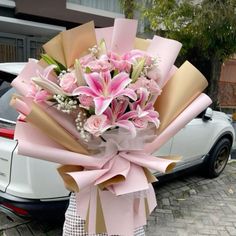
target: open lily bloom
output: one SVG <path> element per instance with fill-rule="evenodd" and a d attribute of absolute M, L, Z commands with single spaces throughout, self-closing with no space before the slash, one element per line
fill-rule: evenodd
<path fill-rule="evenodd" d="M 85 79 L 88 85 L 88 87 L 86 86 L 82 86 L 77 88 L 73 93 L 75 95 L 86 94 L 84 95 L 90 96 L 94 98 L 95 108 L 95 114 L 97 115 L 101 115 L 115 98 L 120 97 L 125 95 L 126 96 L 134 100 L 136 100 L 136 95 L 134 91 L 128 88 L 126 88 L 127 86 L 131 81 L 128 74 L 124 72 L 118 74 L 112 78 L 111 77 L 109 70 L 108 72 L 103 72 L 99 74 L 95 72 L 90 74 L 85 74 Z"/>
<path fill-rule="evenodd" d="M 88 234 L 106 232 L 110 235 L 133 235 L 133 229 L 146 224 L 147 217 L 156 206 L 155 194 L 151 183 L 157 180 L 148 169 L 166 172 L 171 171 L 179 158 L 165 157 L 153 157 L 151 153 L 162 145 L 212 102 L 210 98 L 201 92 L 207 87 L 207 82 L 203 75 L 187 61 L 179 68 L 174 67 L 174 62 L 182 45 L 176 41 L 155 36 L 153 40 L 135 39 L 137 24 L 136 20 L 116 19 L 113 27 L 101 29 L 95 29 L 92 22 L 61 33 L 43 46 L 47 54 L 43 58 L 47 65 L 45 70 L 43 64 L 31 60 L 12 84 L 22 96 L 15 96 L 11 103 L 20 112 L 24 114 L 26 122 L 17 121 L 16 136 L 19 142 L 18 152 L 21 154 L 62 164 L 59 171 L 67 187 L 76 193 L 76 197 L 78 201 L 77 212 L 86 222 Z"/>

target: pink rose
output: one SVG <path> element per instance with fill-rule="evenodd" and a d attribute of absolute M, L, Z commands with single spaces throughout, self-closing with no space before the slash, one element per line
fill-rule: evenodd
<path fill-rule="evenodd" d="M 112 70 L 113 69 L 112 65 L 108 62 L 108 58 L 107 58 L 103 57 L 105 58 L 100 58 L 98 61 L 99 64 L 102 72 L 109 70 Z"/>
<path fill-rule="evenodd" d="M 80 63 L 82 66 L 86 67 L 88 63 L 96 59 L 95 58 L 93 55 L 89 54 L 87 55 L 86 55 L 79 59 Z"/>
<path fill-rule="evenodd" d="M 130 63 L 134 64 L 138 59 L 145 58 L 145 64 L 146 66 L 150 66 L 152 63 L 152 57 L 145 52 L 137 49 L 133 50 L 132 50 L 122 56 L 122 60 L 123 59 L 130 62 Z"/>
<path fill-rule="evenodd" d="M 112 127 L 108 124 L 108 120 L 106 115 L 100 114 L 102 115 L 93 115 L 88 118 L 84 125 L 84 129 L 90 133 L 97 137 L 101 135 L 103 133 L 109 128 Z"/>
<path fill-rule="evenodd" d="M 112 52 L 111 51 L 108 55 L 110 61 L 112 66 L 120 72 L 123 71 L 125 71 L 129 73 L 131 69 L 131 65 L 127 60 L 120 57 L 119 55 Z"/>
<path fill-rule="evenodd" d="M 156 94 L 154 95 L 158 96 L 160 95 L 162 91 L 158 84 L 157 83 L 157 82 L 152 79 L 149 81 L 149 82 L 147 87 L 151 94 Z"/>
<path fill-rule="evenodd" d="M 67 73 L 63 75 L 62 76 L 60 79 L 60 83 L 59 83 L 64 92 L 72 93 L 74 89 L 76 89 L 78 87 L 76 78 L 74 74 L 72 73 Z"/>
<path fill-rule="evenodd" d="M 90 68 L 92 72 L 103 72 L 108 71 L 112 69 L 112 66 L 108 61 L 104 60 L 95 60 L 90 62 L 85 66 Z"/>
<path fill-rule="evenodd" d="M 147 88 L 149 83 L 149 80 L 145 77 L 141 76 L 143 77 L 139 77 L 137 81 L 134 83 L 129 84 L 129 85 L 128 87 L 133 90 L 135 91 L 141 88 Z"/>
<path fill-rule="evenodd" d="M 158 81 L 159 80 L 161 76 L 160 75 L 160 71 L 158 67 L 157 66 L 153 66 L 149 71 L 148 69 L 147 76 L 147 77 L 156 81 Z"/>
<path fill-rule="evenodd" d="M 134 123 L 135 127 L 140 128 L 147 128 L 148 122 L 146 117 L 140 118 L 136 117 L 138 118 L 135 118 L 133 121 L 133 125 Z"/>
<path fill-rule="evenodd" d="M 158 96 L 160 95 L 162 91 L 157 82 L 152 79 L 146 79 L 148 78 L 141 76 L 143 77 L 139 77 L 137 81 L 134 83 L 129 84 L 128 88 L 129 88 L 135 91 L 139 90 L 141 88 L 145 88 L 152 94 L 154 94 Z"/>
<path fill-rule="evenodd" d="M 119 72 L 124 71 L 128 73 L 130 72 L 131 68 L 131 64 L 128 62 L 124 60 L 114 60 L 112 59 L 110 60 L 113 67 L 119 71 Z"/>
<path fill-rule="evenodd" d="M 45 90 L 43 90 L 39 87 L 36 85 L 32 83 L 30 86 L 30 88 L 27 95 L 26 96 L 34 99 L 34 101 L 38 102 L 38 103 L 46 101 L 51 95 Z"/>
<path fill-rule="evenodd" d="M 119 55 L 113 52 L 109 52 L 108 54 L 108 58 L 114 60 L 120 60 L 121 58 Z"/>
<path fill-rule="evenodd" d="M 80 105 L 82 107 L 86 109 L 88 109 L 93 106 L 94 106 L 93 98 L 90 96 L 88 96 L 83 94 L 81 95 L 80 95 L 78 99 L 79 99 Z"/>

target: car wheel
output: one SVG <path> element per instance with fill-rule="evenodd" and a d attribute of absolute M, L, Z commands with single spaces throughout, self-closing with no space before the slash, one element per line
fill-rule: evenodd
<path fill-rule="evenodd" d="M 207 160 L 206 169 L 206 173 L 208 177 L 213 178 L 217 177 L 221 174 L 225 167 L 228 161 L 229 155 L 230 155 L 231 143 L 229 139 L 225 138 L 223 138 L 215 145 L 209 154 L 209 156 Z"/>

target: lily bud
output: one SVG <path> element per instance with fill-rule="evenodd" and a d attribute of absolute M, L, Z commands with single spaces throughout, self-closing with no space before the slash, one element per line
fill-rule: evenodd
<path fill-rule="evenodd" d="M 75 70 L 75 75 L 77 80 L 77 84 L 78 86 L 82 86 L 86 85 L 86 82 L 83 75 L 83 71 L 80 63 L 78 59 L 76 59 L 75 62 L 74 66 Z"/>
<path fill-rule="evenodd" d="M 107 54 L 107 50 L 106 43 L 104 39 L 102 39 L 99 44 L 99 49 L 98 56 L 101 57 L 99 56 L 103 55 Z"/>
<path fill-rule="evenodd" d="M 145 63 L 146 59 L 145 61 L 145 58 L 140 58 L 142 59 L 139 59 L 137 63 L 133 65 L 133 70 L 131 76 L 132 83 L 136 82 L 140 75 L 143 70 Z"/>

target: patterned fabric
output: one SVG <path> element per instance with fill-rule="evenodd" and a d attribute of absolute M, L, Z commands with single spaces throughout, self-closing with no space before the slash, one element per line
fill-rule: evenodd
<path fill-rule="evenodd" d="M 100 234 L 96 234 L 90 235 L 85 232 L 84 225 L 85 222 L 77 215 L 76 210 L 76 202 L 75 195 L 76 194 L 72 193 L 70 199 L 69 207 L 68 208 L 65 214 L 65 221 L 63 229 L 63 236 L 106 236 L 108 235 L 104 233 Z M 141 227 L 134 230 L 134 236 L 145 236 L 145 233 L 143 227 Z"/>

